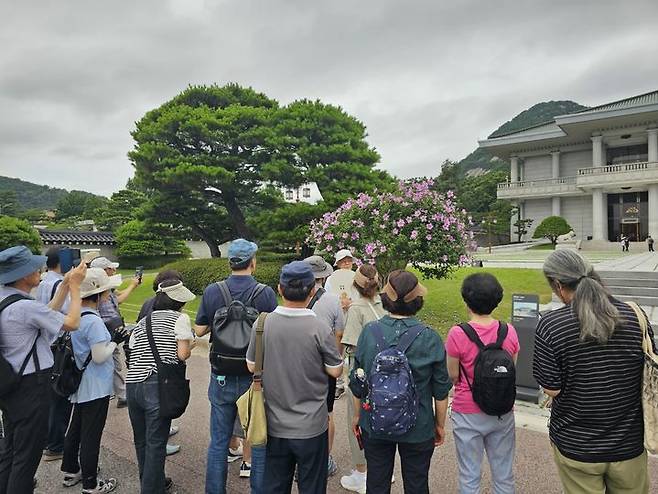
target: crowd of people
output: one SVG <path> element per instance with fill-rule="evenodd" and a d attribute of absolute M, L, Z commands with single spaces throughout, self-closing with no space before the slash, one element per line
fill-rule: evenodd
<path fill-rule="evenodd" d="M 450 418 L 457 459 L 459 493 L 479 493 L 485 451 L 495 494 L 514 494 L 515 426 L 514 416 L 515 364 L 522 349 L 514 326 L 492 317 L 503 298 L 503 288 L 493 275 L 480 271 L 465 277 L 460 291 L 469 317 L 449 330 L 444 344 L 438 332 L 417 318 L 428 292 L 412 271 L 397 270 L 384 276 L 367 263 L 354 270 L 354 254 L 344 250 L 336 253 L 333 266 L 318 255 L 284 265 L 281 269 L 277 291 L 256 281 L 258 245 L 240 238 L 231 243 L 227 256 L 232 275 L 205 288 L 194 322 L 182 309 L 195 298 L 177 271 L 163 271 L 154 279 L 154 296 L 143 303 L 136 326 L 126 326 L 118 307 L 142 280 L 136 278 L 121 292 L 117 265 L 102 256 L 62 274 L 56 248 L 42 257 L 19 245 L 0 252 L 0 402 L 4 432 L 0 444 L 0 494 L 32 493 L 39 462 L 61 460 L 62 484 L 81 487 L 84 494 L 110 493 L 119 485 L 116 478 L 103 478 L 98 469 L 101 440 L 111 399 L 129 411 L 142 494 L 165 494 L 174 483 L 164 474 L 169 437 L 176 429 L 171 423 L 186 407 L 185 365 L 199 337 L 210 333 L 210 430 L 206 466 L 205 493 L 227 493 L 228 462 L 241 460 L 240 476 L 249 478 L 251 493 L 289 493 L 296 481 L 300 493 L 326 493 L 328 477 L 338 472 L 332 452 L 335 434 L 348 434 L 352 469 L 339 480 L 345 491 L 380 494 L 391 492 L 396 454 L 400 459 L 404 492 L 416 494 L 429 493 L 429 473 L 433 452 L 447 440 L 446 423 Z M 533 375 L 551 401 L 550 444 L 565 493 L 648 493 L 649 489 L 641 399 L 643 322 L 635 309 L 611 296 L 590 264 L 574 250 L 559 250 L 548 256 L 543 269 L 548 284 L 565 305 L 541 317 L 536 332 Z M 235 404 L 249 389 L 261 355 L 267 431 L 266 445 L 249 444 Z M 335 401 L 345 395 L 348 423 L 335 425 L 333 415 Z M 122 371 L 123 349 L 128 370 Z M 67 368 L 62 355 L 75 363 Z"/>

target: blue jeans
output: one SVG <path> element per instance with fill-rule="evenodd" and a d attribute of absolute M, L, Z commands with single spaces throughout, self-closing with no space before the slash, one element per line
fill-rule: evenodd
<path fill-rule="evenodd" d="M 211 406 L 210 427 L 210 441 L 207 459 L 206 494 L 225 494 L 228 468 L 227 455 L 237 413 L 236 402 L 240 396 L 246 392 L 251 383 L 251 376 L 218 376 L 211 373 L 208 395 Z M 265 447 L 253 447 L 252 452 L 252 457 L 250 483 L 252 494 L 261 494 L 265 467 Z"/>
<path fill-rule="evenodd" d="M 51 403 L 48 421 L 48 436 L 46 449 L 56 453 L 62 453 L 64 449 L 64 441 L 66 432 L 71 418 L 72 404 L 67 397 L 60 396 L 51 389 Z"/>
<path fill-rule="evenodd" d="M 139 470 L 142 494 L 165 494 L 165 470 L 166 448 L 171 423 L 171 419 L 164 419 L 159 417 L 159 402 L 158 379 L 156 373 L 152 375 L 141 383 L 127 383 L 127 395 L 129 415 L 133 430 L 134 441 Z"/>

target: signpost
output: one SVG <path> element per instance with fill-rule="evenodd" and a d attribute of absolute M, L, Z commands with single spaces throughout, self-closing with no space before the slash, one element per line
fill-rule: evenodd
<path fill-rule="evenodd" d="M 526 401 L 537 402 L 539 387 L 532 375 L 532 365 L 535 342 L 535 331 L 540 318 L 539 309 L 539 297 L 535 294 L 514 294 L 512 297 L 512 315 L 511 320 L 513 325 L 517 332 L 521 349 L 518 358 L 516 366 L 517 378 L 517 398 Z"/>

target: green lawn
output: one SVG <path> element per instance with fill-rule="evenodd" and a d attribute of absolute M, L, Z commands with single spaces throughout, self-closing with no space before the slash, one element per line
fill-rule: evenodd
<path fill-rule="evenodd" d="M 505 291 L 503 301 L 495 313 L 496 317 L 509 321 L 511 313 L 511 298 L 513 293 L 536 293 L 540 295 L 540 303 L 549 303 L 551 296 L 550 290 L 540 270 L 526 269 L 496 268 L 463 268 L 456 271 L 451 278 L 440 280 L 423 280 L 429 291 L 425 302 L 425 306 L 420 314 L 421 319 L 436 329 L 444 336 L 452 325 L 464 320 L 466 316 L 466 312 L 460 293 L 461 283 L 468 274 L 485 271 L 491 273 L 498 278 Z M 145 273 L 142 285 L 135 289 L 128 299 L 121 306 L 121 311 L 126 321 L 134 323 L 143 301 L 153 295 L 152 284 L 155 273 Z M 200 297 L 185 306 L 185 310 L 193 319 L 200 302 Z M 124 273 L 124 278 L 128 279 L 132 273 Z"/>

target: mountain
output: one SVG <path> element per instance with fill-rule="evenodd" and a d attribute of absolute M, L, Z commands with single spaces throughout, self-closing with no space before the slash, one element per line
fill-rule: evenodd
<path fill-rule="evenodd" d="M 489 138 L 497 137 L 508 133 L 551 121 L 555 116 L 578 112 L 588 108 L 572 101 L 552 101 L 539 103 L 520 113 L 512 119 L 503 124 L 491 134 Z M 478 148 L 456 164 L 459 176 L 478 176 L 493 170 L 506 170 L 509 164 L 497 158 L 484 149 Z"/>
<path fill-rule="evenodd" d="M 19 209 L 24 211 L 29 209 L 46 210 L 55 210 L 58 201 L 70 193 L 66 190 L 32 183 L 15 178 L 0 176 L 0 196 L 9 190 L 15 192 Z M 88 195 L 93 196 L 93 194 Z"/>

